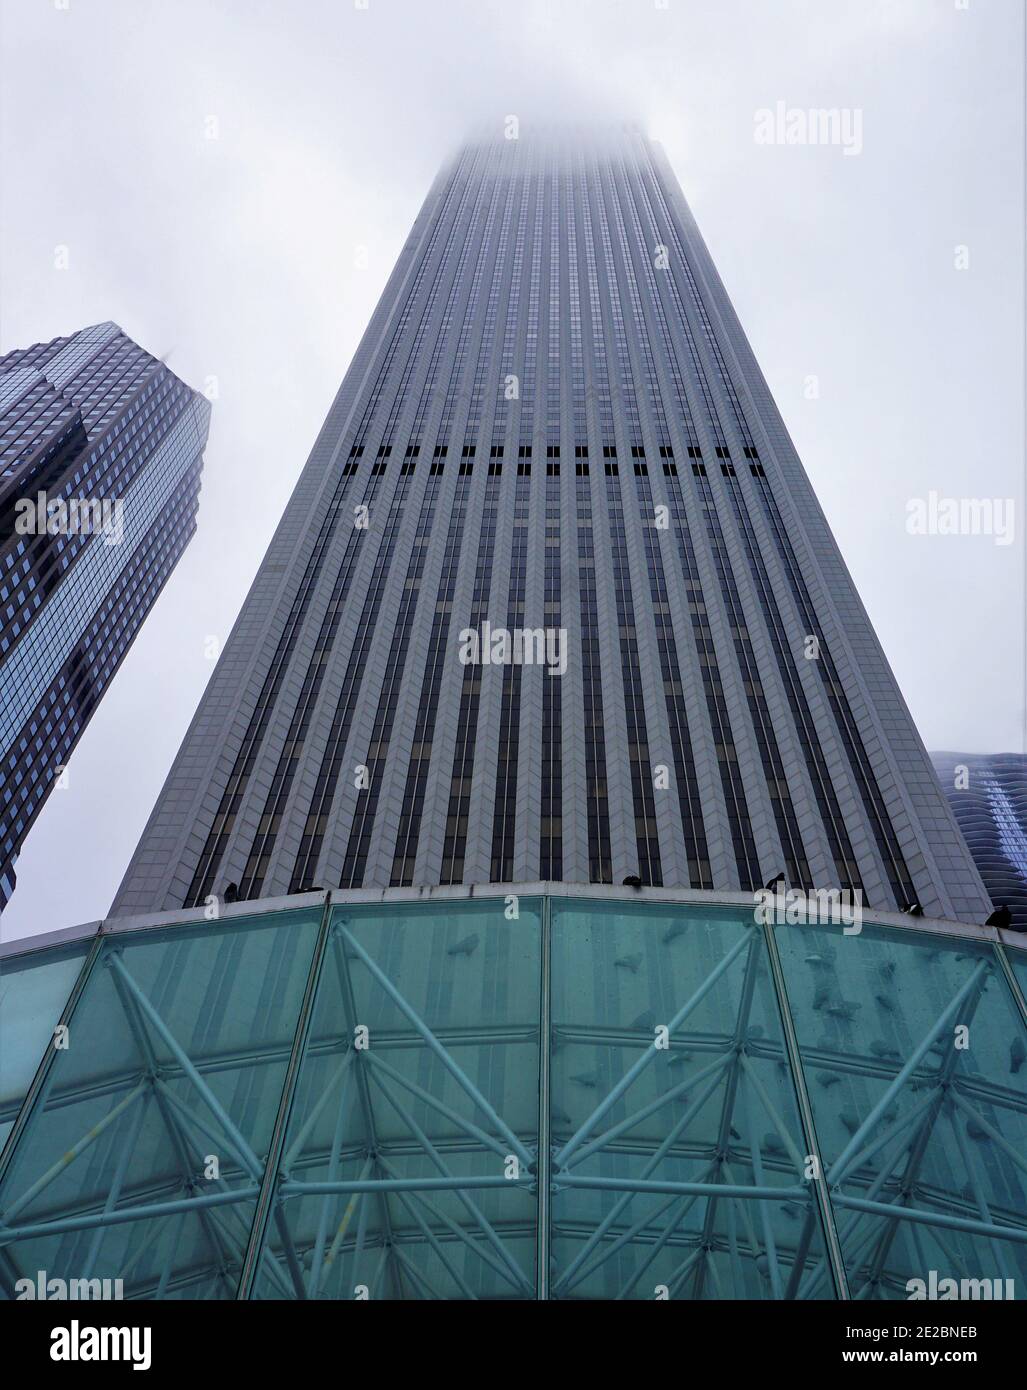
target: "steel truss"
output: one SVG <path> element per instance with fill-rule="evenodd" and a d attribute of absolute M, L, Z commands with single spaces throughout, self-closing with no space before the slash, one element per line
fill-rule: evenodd
<path fill-rule="evenodd" d="M 496 1027 L 455 1034 L 433 1031 L 327 899 L 292 1045 L 190 1055 L 134 976 L 117 938 L 97 938 L 64 1016 L 70 1019 L 90 971 L 106 968 L 138 1053 L 130 1068 L 94 1080 L 88 1095 L 109 1102 L 101 1118 L 28 1185 L 12 1188 L 12 1155 L 30 1145 L 46 1114 L 82 1099 L 82 1088 L 62 1088 L 56 1053 L 48 1051 L 17 1117 L 0 1172 L 0 1284 L 11 1297 L 23 1242 L 59 1236 L 61 1255 L 82 1279 L 101 1271 L 105 1239 L 120 1225 L 138 1228 L 117 1271 L 128 1297 L 202 1296 L 309 1298 L 369 1296 L 399 1298 L 580 1297 L 616 1269 L 616 1297 L 900 1297 L 901 1275 L 889 1258 L 901 1232 L 929 1268 L 928 1241 L 955 1274 L 966 1264 L 945 1237 L 954 1232 L 986 1241 L 1001 1277 L 1011 1277 L 1011 1251 L 1027 1243 L 1027 1212 L 989 1202 L 984 1161 L 963 1136 L 970 1124 L 1025 1178 L 1027 1158 L 1008 1142 L 994 1118 L 999 1111 L 1027 1113 L 1023 1094 L 961 1072 L 956 1049 L 935 1069 L 924 1062 L 954 1022 L 970 1024 L 989 978 L 1011 978 L 1007 963 L 982 957 L 904 1062 L 820 1049 L 816 1061 L 887 1085 L 830 1165 L 823 1162 L 773 928 L 746 927 L 666 1025 L 673 1046 L 685 1043 L 704 1059 L 686 1078 L 641 1104 L 630 1091 L 664 1050 L 629 1030 L 558 1028 L 549 1014 L 548 906 L 544 909 L 542 1002 L 539 1028 Z M 542 1038 L 537 1132 L 518 1133 L 456 1057 L 460 1046 L 520 1047 Z M 566 1040 L 635 1049 L 637 1057 L 575 1128 L 553 1113 L 549 1054 Z M 285 1079 L 268 1152 L 257 1153 L 210 1084 L 218 1072 L 265 1066 L 285 1062 Z M 101 1150 L 116 1160 L 106 1193 L 84 1202 L 43 1206 L 53 1184 Z M 356 969 L 404 1018 L 406 1028 L 381 1031 L 366 1050 L 354 1045 Z M 127 1185 L 145 1123 L 158 1121 L 176 1176 L 148 1187 Z M 740 983 L 734 1024 L 716 1035 L 686 1031 L 689 1018 L 727 977 Z M 959 1191 L 938 1188 L 923 1177 L 933 1134 L 950 1131 L 968 1181 Z M 396 1063 L 414 1052 L 428 1057 L 464 1099 L 459 1110 Z M 767 982 L 782 1025 L 780 1039 L 753 1036 L 750 1014 L 760 978 Z M 298 1077 L 315 1058 L 328 1067 L 328 1078 L 304 1116 L 296 1108 Z M 333 1036 L 310 1036 L 314 999 L 328 989 L 339 1007 Z M 507 1214 L 501 1194 L 525 1193 L 536 1216 Z M 639 1138 L 639 1126 L 660 1115 L 667 1125 L 660 1143 Z M 700 1141 L 694 1122 L 716 1110 L 715 1138 Z M 590 1222 L 575 1194 L 594 1194 L 603 1215 Z M 784 1105 L 765 1078 L 780 1073 L 789 1082 Z M 221 1175 L 205 1177 L 204 1156 L 221 1155 Z M 134 1277 L 145 1256 L 161 1272 Z M 327 1120 L 333 1137 L 325 1146 L 316 1135 Z M 794 1223 L 784 1236 L 779 1209 Z"/>

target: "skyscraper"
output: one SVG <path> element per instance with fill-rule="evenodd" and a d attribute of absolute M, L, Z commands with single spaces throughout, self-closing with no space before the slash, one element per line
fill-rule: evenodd
<path fill-rule="evenodd" d="M 0 1115 L 0 1294 L 38 1286 L 39 1270 L 66 1280 L 122 1279 L 127 1299 L 906 1299 L 929 1280 L 969 1278 L 1006 1298 L 1027 1288 L 1027 950 L 983 921 L 991 905 L 690 215 L 658 150 L 632 131 L 471 143 L 436 180 L 320 435 L 107 919 L 0 952 L 9 998 L 28 1002 L 8 1027 Z M 849 908 L 766 912 L 758 887 L 782 874 L 797 889 L 860 888 Z"/>
<path fill-rule="evenodd" d="M 931 757 L 954 814 L 994 904 L 1008 906 L 1014 929 L 1027 932 L 1027 757 L 1023 754 L 977 754 L 938 752 Z"/>
<path fill-rule="evenodd" d="M 210 404 L 110 322 L 0 357 L 0 909 L 10 897 L 18 851 L 104 691 L 194 531 Z"/>
<path fill-rule="evenodd" d="M 858 888 L 871 908 L 921 906 L 933 916 L 980 919 L 988 901 L 863 608 L 695 224 L 659 148 L 628 129 L 598 136 L 571 132 L 469 143 L 438 175 L 331 409 L 116 898 L 117 914 L 194 905 L 234 884 L 243 900 L 325 887 L 560 881 L 752 890 L 782 872 L 791 886 Z"/>

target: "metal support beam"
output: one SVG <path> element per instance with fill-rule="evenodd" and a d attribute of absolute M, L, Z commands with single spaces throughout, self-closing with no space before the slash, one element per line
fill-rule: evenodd
<path fill-rule="evenodd" d="M 554 1162 L 558 1169 L 566 1166 L 570 1157 L 584 1141 L 595 1126 L 613 1107 L 639 1076 L 660 1053 L 654 1040 L 556 1155 Z M 671 1036 L 684 1020 L 706 996 L 745 948 L 753 939 L 754 928 L 748 928 L 666 1026 Z"/>
<path fill-rule="evenodd" d="M 1008 950 L 1005 946 L 995 944 L 993 949 L 1000 966 L 1005 981 L 1012 994 L 1018 1011 L 1025 1028 L 1027 1028 L 1027 999 L 1009 959 Z"/>
<path fill-rule="evenodd" d="M 313 1005 L 327 944 L 331 911 L 330 895 L 326 894 L 319 930 L 314 944 L 305 987 L 294 1032 L 293 1043 L 284 1079 L 274 1126 L 263 1170 L 261 1185 L 236 1294 L 237 1300 L 246 1300 L 250 1296 L 267 1230 L 268 1218 L 276 1199 L 275 1193 L 288 1125 L 310 1025 Z M 287 1265 L 297 1298 L 306 1300 L 306 1286 L 287 1221 L 280 1209 L 275 1209 L 275 1224 L 283 1245 Z"/>
<path fill-rule="evenodd" d="M 223 1192 L 172 1200 L 164 1203 L 146 1204 L 28 1224 L 12 1228 L 0 1227 L 0 1244 L 40 1236 L 45 1236 L 72 1231 L 91 1230 L 101 1227 L 166 1216 L 249 1200 L 256 1197 L 258 1190 L 255 1185 Z"/>
<path fill-rule="evenodd" d="M 806 1082 L 804 1065 L 796 1031 L 783 968 L 777 945 L 774 925 L 769 923 L 764 926 L 767 954 L 781 1021 L 786 1052 L 805 1141 L 815 1167 L 813 1186 L 828 1261 L 837 1297 L 844 1302 L 850 1297 L 841 1246 L 829 1197 L 828 1184 L 816 1130 L 814 1113 Z"/>
<path fill-rule="evenodd" d="M 557 1190 L 567 1187 L 574 1188 L 617 1191 L 632 1193 L 668 1193 L 705 1196 L 712 1199 L 718 1197 L 760 1201 L 808 1198 L 808 1193 L 805 1188 L 794 1186 L 765 1186 L 624 1178 L 561 1174 L 554 1183 Z"/>
<path fill-rule="evenodd" d="M 124 1098 L 112 1108 L 76 1142 L 17 1199 L 4 1209 L 0 1215 L 7 1224 L 12 1220 L 43 1190 L 66 1169 L 137 1100 L 145 1094 L 147 1082 L 141 1079 Z"/>
<path fill-rule="evenodd" d="M 633 1189 L 616 1202 L 561 1276 L 556 1285 L 557 1292 L 570 1288 L 577 1271 L 631 1201 Z M 721 1082 L 718 1072 L 675 1124 L 642 1170 L 642 1179 L 646 1178 L 656 1170 L 681 1133 L 705 1104 Z M 572 1175 L 564 1173 L 557 1176 L 554 1187 L 573 1186 Z M 706 1176 L 712 1169 L 708 1166 L 705 1172 Z"/>
<path fill-rule="evenodd" d="M 529 1169 L 534 1165 L 531 1156 L 526 1148 L 450 1054 L 435 1037 L 430 1029 L 396 987 L 344 925 L 340 924 L 339 931 L 373 977 L 406 1017 L 431 1050 L 504 1138 L 524 1165 Z"/>
<path fill-rule="evenodd" d="M 11 1159 L 30 1127 L 30 1119 L 43 1113 L 56 1073 L 54 1066 L 57 1054 L 52 1035 L 25 1095 L 11 1130 L 0 1153 L 0 1194 Z M 103 934 L 99 930 L 92 939 L 54 1031 L 61 1027 L 69 1029 L 77 1006 L 104 942 Z"/>
<path fill-rule="evenodd" d="M 241 1161 L 253 1179 L 259 1183 L 263 1172 L 262 1164 L 238 1129 L 155 1008 L 123 964 L 118 950 L 113 950 L 109 957 L 111 968 L 123 982 L 142 1012 L 219 1122 Z"/>
<path fill-rule="evenodd" d="M 844 1180 L 851 1163 L 852 1156 L 858 1152 L 861 1144 L 921 1062 L 940 1033 L 954 1018 L 963 1004 L 980 984 L 988 968 L 988 961 L 982 960 L 909 1057 L 893 1080 L 852 1136 L 827 1175 L 828 1186 L 833 1190 Z"/>
<path fill-rule="evenodd" d="M 541 964 L 540 993 L 538 1144 L 536 1172 L 537 1211 L 536 1218 L 536 1300 L 549 1300 L 551 1251 L 550 1228 L 552 1153 L 550 1134 L 551 1116 L 550 1047 L 551 1023 L 551 901 L 547 896 L 542 899 L 540 942 Z"/>
<path fill-rule="evenodd" d="M 858 1211 L 887 1217 L 896 1220 L 903 1220 L 938 1226 L 970 1234 L 1027 1244 L 1027 1227 L 1000 1226 L 994 1223 L 957 1216 L 950 1213 L 936 1212 L 866 1200 L 855 1196 L 834 1192 L 831 1199 L 835 1204 Z"/>
<path fill-rule="evenodd" d="M 378 1073 L 372 1072 L 372 1076 L 383 1095 L 421 1145 L 444 1180 L 449 1181 L 458 1198 L 479 1226 L 508 1269 L 518 1285 L 527 1291 L 534 1293 L 533 1285 L 476 1203 L 467 1194 L 467 1186 L 528 1186 L 536 1180 L 530 1175 L 520 1179 L 510 1179 L 503 1172 L 485 1180 L 475 1179 L 469 1184 L 462 1176 L 451 1174 L 437 1148 L 417 1123 L 413 1116 L 389 1090 Z"/>

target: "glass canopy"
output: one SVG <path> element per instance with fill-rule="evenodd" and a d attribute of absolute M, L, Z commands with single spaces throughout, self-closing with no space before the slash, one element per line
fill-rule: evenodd
<path fill-rule="evenodd" d="M 118 1281 L 125 1298 L 388 1299 L 907 1299 L 913 1279 L 1008 1280 L 1021 1298 L 1027 1283 L 1027 955 L 977 935 L 872 923 L 849 935 L 838 925 L 756 923 L 751 907 L 618 897 L 607 895 L 361 901 L 298 899 L 273 910 L 233 909 L 215 921 L 169 919 L 8 957 L 0 968 L 0 1297 L 17 1298 L 21 1280 Z"/>

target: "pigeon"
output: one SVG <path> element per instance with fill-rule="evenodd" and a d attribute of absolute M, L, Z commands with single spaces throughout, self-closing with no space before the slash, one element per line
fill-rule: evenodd
<path fill-rule="evenodd" d="M 879 992 L 874 997 L 877 1004 L 882 1011 L 890 1013 L 895 1012 L 895 1006 L 892 1000 Z"/>
<path fill-rule="evenodd" d="M 764 885 L 765 891 L 775 891 L 779 885 L 785 885 L 785 874 L 779 873 L 768 882 Z"/>
<path fill-rule="evenodd" d="M 238 899 L 238 885 L 234 882 L 229 882 L 225 888 L 223 896 L 224 902 L 227 904 L 235 903 Z"/>
<path fill-rule="evenodd" d="M 627 886 L 639 890 L 642 888 L 642 881 L 640 877 L 636 875 L 627 875 L 622 882 L 623 886 Z"/>
<path fill-rule="evenodd" d="M 472 933 L 455 944 L 448 949 L 447 954 L 451 956 L 462 955 L 470 956 L 479 944 L 479 937 L 477 933 Z"/>
<path fill-rule="evenodd" d="M 835 1084 L 840 1084 L 841 1078 L 835 1074 L 829 1071 L 821 1071 L 816 1074 L 816 1078 L 819 1084 L 827 1090 Z"/>
<path fill-rule="evenodd" d="M 630 955 L 623 956 L 615 959 L 613 964 L 617 967 L 628 969 L 633 973 L 637 973 L 643 957 L 641 951 Z"/>
<path fill-rule="evenodd" d="M 774 1132 L 769 1132 L 764 1135 L 761 1146 L 763 1150 L 771 1154 L 785 1154 L 786 1150 L 779 1136 Z"/>
<path fill-rule="evenodd" d="M 1013 1075 L 1018 1073 L 1027 1057 L 1027 1049 L 1021 1037 L 1017 1036 L 1010 1045 L 1009 1053 L 1010 1059 L 1010 1071 Z"/>
<path fill-rule="evenodd" d="M 914 900 L 906 904 L 903 911 L 910 916 L 919 917 L 923 916 L 923 907 L 919 902 Z"/>
<path fill-rule="evenodd" d="M 989 916 L 986 920 L 985 925 L 996 927 L 1004 930 L 1009 928 L 1012 920 L 1012 915 L 1008 905 L 1002 904 L 997 907 Z"/>

